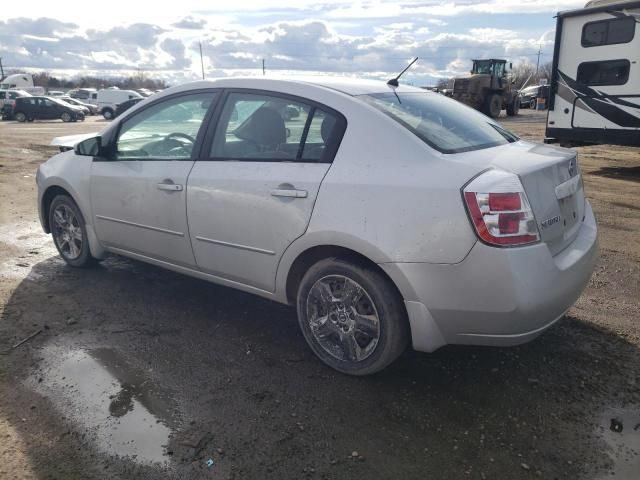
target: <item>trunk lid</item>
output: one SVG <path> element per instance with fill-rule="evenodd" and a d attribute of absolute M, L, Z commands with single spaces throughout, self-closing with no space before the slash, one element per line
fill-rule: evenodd
<path fill-rule="evenodd" d="M 517 174 L 520 178 L 534 213 L 542 242 L 546 243 L 552 255 L 557 254 L 572 242 L 577 235 L 585 215 L 585 200 L 583 184 L 577 161 L 577 154 L 572 150 L 520 141 L 510 144 L 451 156 L 464 163 L 473 163 L 476 167 L 496 168 Z"/>

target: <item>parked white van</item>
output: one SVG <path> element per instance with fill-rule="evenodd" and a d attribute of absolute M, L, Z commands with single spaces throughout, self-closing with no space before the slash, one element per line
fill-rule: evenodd
<path fill-rule="evenodd" d="M 138 93 L 132 90 L 106 89 L 91 93 L 89 100 L 88 98 L 89 103 L 95 104 L 98 108 L 99 113 L 103 115 L 105 119 L 110 119 L 114 118 L 117 105 L 133 98 L 144 98 Z"/>

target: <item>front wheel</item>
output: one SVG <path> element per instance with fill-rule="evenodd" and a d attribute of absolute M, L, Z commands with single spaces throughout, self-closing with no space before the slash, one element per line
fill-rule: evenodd
<path fill-rule="evenodd" d="M 534 98 L 533 97 L 530 101 L 530 108 L 533 110 L 535 110 L 537 106 L 537 100 Z"/>
<path fill-rule="evenodd" d="M 395 286 L 380 272 L 369 266 L 364 266 L 337 258 L 328 258 L 313 265 L 304 276 L 299 287 L 297 299 L 298 318 L 303 335 L 314 353 L 327 365 L 343 373 L 354 375 L 366 375 L 380 371 L 394 361 L 406 349 L 409 339 L 409 328 L 403 301 Z"/>
<path fill-rule="evenodd" d="M 484 107 L 483 112 L 487 115 L 493 118 L 497 118 L 499 116 L 502 109 L 502 98 L 499 94 L 491 94 L 486 98 Z"/>
<path fill-rule="evenodd" d="M 58 195 L 53 200 L 49 209 L 49 225 L 55 245 L 59 253 L 66 263 L 74 267 L 87 267 L 94 264 L 98 261 L 91 256 L 85 224 L 83 216 L 75 202 L 68 195 Z"/>
<path fill-rule="evenodd" d="M 15 114 L 15 118 L 18 122 L 22 123 L 26 121 L 27 119 L 26 115 L 22 112 L 19 112 Z"/>
<path fill-rule="evenodd" d="M 70 122 L 72 119 L 71 115 L 67 112 L 63 112 L 61 116 L 61 120 L 66 123 Z"/>

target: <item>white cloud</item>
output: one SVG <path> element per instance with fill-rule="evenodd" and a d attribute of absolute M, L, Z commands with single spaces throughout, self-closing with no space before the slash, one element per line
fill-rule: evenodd
<path fill-rule="evenodd" d="M 266 61 L 268 71 L 322 71 L 337 74 L 386 76 L 398 71 L 415 55 L 421 58 L 405 77 L 419 83 L 430 83 L 435 78 L 469 70 L 471 57 L 532 58 L 540 45 L 549 53 L 553 38 L 553 11 L 582 5 L 574 0 L 483 0 L 454 3 L 450 1 L 422 0 L 389 1 L 304 0 L 298 1 L 253 0 L 203 6 L 202 1 L 186 0 L 158 9 L 138 4 L 113 0 L 96 21 L 94 11 L 72 0 L 62 10 L 36 0 L 27 4 L 12 3 L 11 15 L 34 10 L 57 17 L 32 19 L 26 17 L 0 20 L 0 53 L 6 65 L 13 67 L 58 71 L 64 66 L 67 72 L 127 72 L 138 69 L 175 79 L 189 78 L 200 73 L 198 42 L 202 42 L 208 75 L 254 71 L 261 72 L 262 58 Z M 531 34 L 514 29 L 495 28 L 487 24 L 461 30 L 454 17 L 473 18 L 477 14 L 509 13 L 549 12 L 549 24 Z M 72 21 L 66 21 L 68 12 L 79 15 Z M 91 14 L 93 21 L 83 20 L 85 14 Z M 129 21 L 138 23 L 127 24 L 122 22 L 123 15 Z"/>

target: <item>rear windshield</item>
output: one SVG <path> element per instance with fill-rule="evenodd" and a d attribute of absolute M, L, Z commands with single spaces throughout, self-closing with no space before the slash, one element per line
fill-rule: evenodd
<path fill-rule="evenodd" d="M 501 127 L 482 114 L 454 100 L 448 98 L 440 94 L 428 92 L 415 92 L 410 93 L 389 93 L 362 95 L 358 97 L 381 111 L 405 127 L 429 145 L 443 153 L 456 153 L 493 147 L 518 140 L 517 136 Z"/>

